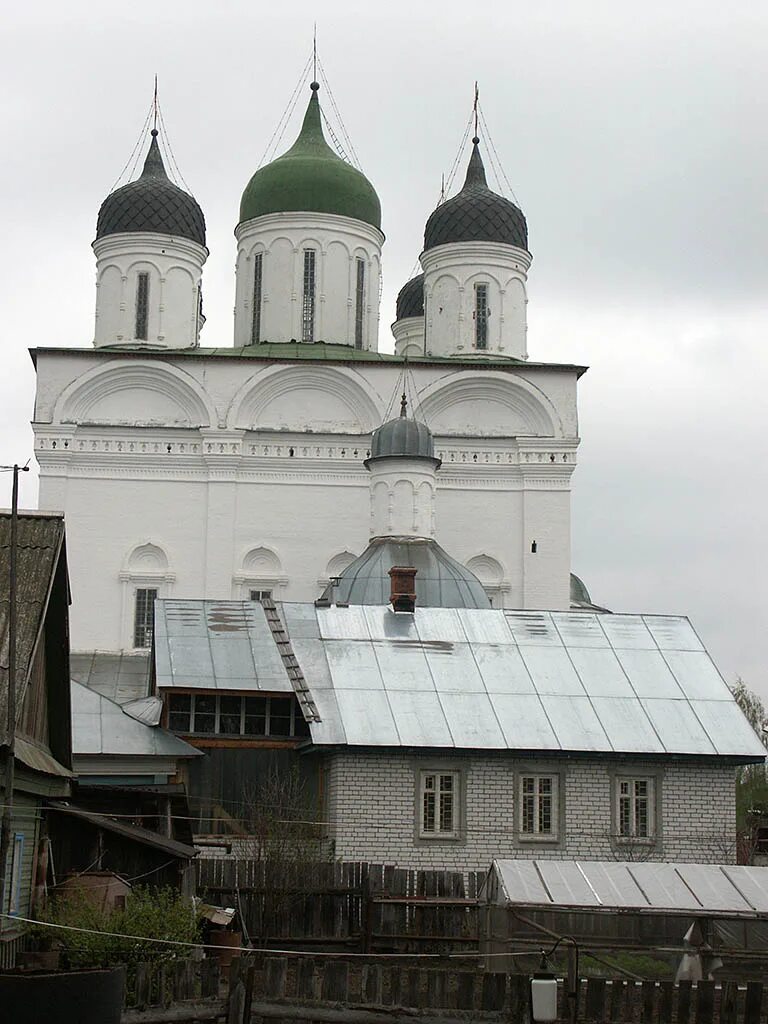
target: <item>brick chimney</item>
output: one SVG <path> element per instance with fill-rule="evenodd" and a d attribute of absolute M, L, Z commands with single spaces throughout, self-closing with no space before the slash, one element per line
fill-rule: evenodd
<path fill-rule="evenodd" d="M 415 578 L 418 570 L 412 567 L 393 566 L 389 571 L 391 582 L 391 588 L 390 601 L 395 612 L 413 612 L 416 604 Z"/>

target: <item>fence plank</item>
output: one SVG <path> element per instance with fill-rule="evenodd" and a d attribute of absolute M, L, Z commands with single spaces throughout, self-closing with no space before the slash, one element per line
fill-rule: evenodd
<path fill-rule="evenodd" d="M 506 975 L 502 973 L 487 973 L 482 976 L 481 1007 L 482 1011 L 500 1011 L 504 1008 L 506 997 Z"/>
<path fill-rule="evenodd" d="M 714 1015 L 714 981 L 698 981 L 697 986 L 696 1013 L 696 1024 L 712 1024 Z"/>
<path fill-rule="evenodd" d="M 688 981 L 681 981 L 678 986 L 677 1024 L 689 1024 L 691 1012 L 692 998 L 692 982 Z"/>
<path fill-rule="evenodd" d="M 297 998 L 307 1000 L 314 1000 L 316 996 L 315 963 L 314 960 L 307 958 L 300 958 L 298 963 L 297 972 Z"/>
<path fill-rule="evenodd" d="M 719 1018 L 721 1024 L 736 1024 L 737 1016 L 738 986 L 736 982 L 732 981 L 725 981 L 722 986 Z"/>
<path fill-rule="evenodd" d="M 509 1019 L 516 1024 L 528 1021 L 530 1017 L 530 981 L 526 975 L 512 974 L 510 978 Z"/>
<path fill-rule="evenodd" d="M 333 961 L 323 965 L 323 974 L 321 990 L 321 997 L 323 1001 L 344 1003 L 347 999 L 349 976 L 349 963 L 341 961 Z"/>
<path fill-rule="evenodd" d="M 201 994 L 202 998 L 216 998 L 219 994 L 220 970 L 220 965 L 218 959 L 214 958 L 204 959 L 200 964 Z"/>
<path fill-rule="evenodd" d="M 376 964 L 366 964 L 362 970 L 362 1001 L 367 1004 L 382 1005 L 382 970 L 380 966 Z"/>
<path fill-rule="evenodd" d="M 151 990 L 150 964 L 140 964 L 136 966 L 135 975 L 135 1005 L 138 1010 L 144 1010 L 149 1005 Z"/>
<path fill-rule="evenodd" d="M 605 1013 L 605 1004 L 606 984 L 604 979 L 600 978 L 588 978 L 587 983 L 585 1005 L 585 1016 L 588 1020 L 603 1021 Z"/>
<path fill-rule="evenodd" d="M 286 991 L 287 967 L 288 962 L 286 957 L 271 957 L 266 959 L 266 978 L 265 993 L 268 998 L 281 999 L 285 997 Z"/>
<path fill-rule="evenodd" d="M 456 1000 L 456 1008 L 462 1010 L 470 1010 L 474 1009 L 474 1001 L 476 980 L 476 976 L 473 972 L 463 971 L 457 973 Z"/>
<path fill-rule="evenodd" d="M 609 994 L 609 1002 L 608 1019 L 613 1022 L 621 1021 L 626 1005 L 626 984 L 623 980 L 613 979 L 610 984 Z M 671 1016 L 667 1019 L 667 1024 L 671 1021 Z"/>
<path fill-rule="evenodd" d="M 438 970 L 428 972 L 427 991 L 427 1004 L 431 1009 L 444 1008 L 447 1006 L 447 972 Z"/>
<path fill-rule="evenodd" d="M 641 1017 L 643 1024 L 651 1024 L 654 1020 L 654 1015 L 656 996 L 656 984 L 654 981 L 646 980 L 642 982 L 641 991 L 642 1006 Z"/>
<path fill-rule="evenodd" d="M 763 992 L 763 982 L 748 982 L 746 988 L 744 1012 L 744 1024 L 760 1024 Z"/>
<path fill-rule="evenodd" d="M 672 1021 L 673 1009 L 674 985 L 673 981 L 661 981 L 659 984 L 659 1020 L 662 1024 Z"/>

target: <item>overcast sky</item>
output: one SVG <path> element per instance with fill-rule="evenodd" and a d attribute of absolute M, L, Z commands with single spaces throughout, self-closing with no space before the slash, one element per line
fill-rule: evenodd
<path fill-rule="evenodd" d="M 537 5 L 436 0 L 275 5 L 191 0 L 121 4 L 46 0 L 5 14 L 0 46 L 4 156 L 0 164 L 3 236 L 0 254 L 3 290 L 2 373 L 0 377 L 0 462 L 30 458 L 34 374 L 26 349 L 40 345 L 89 346 L 93 331 L 94 261 L 90 247 L 99 205 L 129 158 L 149 105 L 155 71 L 168 132 L 182 173 L 205 210 L 211 254 L 203 276 L 207 315 L 203 345 L 231 345 L 236 221 L 240 194 L 257 165 L 310 54 L 313 18 L 318 20 L 318 50 L 358 156 L 381 197 L 385 235 L 381 348 L 390 348 L 395 296 L 418 257 L 424 224 L 454 159 L 468 117 L 475 78 L 492 137 L 527 220 L 533 260 L 529 292 L 530 357 L 590 364 L 580 387 L 581 460 L 573 481 L 573 565 L 597 601 L 615 610 L 687 613 L 729 681 L 739 674 L 768 700 L 768 579 L 766 431 L 768 427 L 767 5 L 761 0 L 623 3 L 537 1 Z M 22 501 L 34 508 L 38 486 L 33 472 L 22 483 Z M 0 477 L 0 502 L 9 503 L 9 474 Z M 298 111 L 281 148 L 297 131 Z"/>

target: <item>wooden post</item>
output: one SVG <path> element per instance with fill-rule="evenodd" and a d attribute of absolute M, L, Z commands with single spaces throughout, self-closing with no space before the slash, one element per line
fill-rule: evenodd
<path fill-rule="evenodd" d="M 747 982 L 744 1010 L 744 1024 L 759 1024 L 761 1017 L 761 1013 L 763 990 L 763 983 L 759 982 Z"/>
<path fill-rule="evenodd" d="M 575 946 L 570 946 L 568 950 L 567 991 L 568 1009 L 569 1007 L 568 1020 L 571 1024 L 576 1024 L 578 1015 L 579 991 L 580 980 L 577 975 L 577 951 Z"/>

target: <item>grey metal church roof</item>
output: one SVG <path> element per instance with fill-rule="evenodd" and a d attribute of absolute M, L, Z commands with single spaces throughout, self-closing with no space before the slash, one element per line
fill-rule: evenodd
<path fill-rule="evenodd" d="M 415 457 L 433 459 L 439 465 L 434 453 L 434 442 L 431 432 L 426 424 L 407 416 L 405 395 L 403 395 L 401 411 L 399 416 L 388 421 L 374 431 L 371 440 L 370 455 L 366 462 L 385 457 Z"/>
<path fill-rule="evenodd" d="M 514 203 L 495 193 L 488 187 L 483 164 L 479 151 L 479 139 L 475 138 L 464 185 L 460 192 L 437 207 L 430 216 L 425 227 L 424 246 L 425 251 L 447 243 L 471 241 L 483 241 L 507 244 L 526 250 L 528 246 L 527 225 L 525 217 L 522 212 Z"/>
<path fill-rule="evenodd" d="M 98 214 L 96 239 L 119 233 L 152 232 L 185 238 L 204 246 L 206 241 L 204 216 L 197 201 L 168 178 L 157 141 L 157 131 L 153 130 L 152 139 L 141 176 L 111 193 L 103 202 Z"/>
<path fill-rule="evenodd" d="M 415 585 L 418 608 L 490 608 L 490 602 L 480 581 L 464 566 L 445 552 L 435 540 L 391 537 L 373 538 L 366 550 L 339 576 L 337 585 L 328 588 L 326 592 L 334 602 L 355 605 L 387 605 L 390 599 L 391 582 L 388 572 L 394 566 L 410 566 L 417 569 Z"/>

